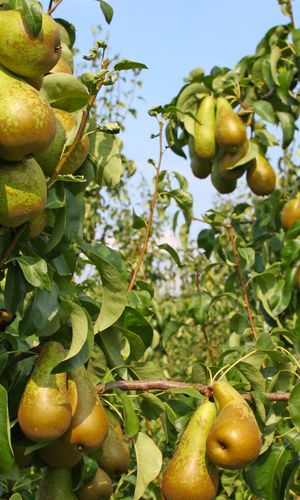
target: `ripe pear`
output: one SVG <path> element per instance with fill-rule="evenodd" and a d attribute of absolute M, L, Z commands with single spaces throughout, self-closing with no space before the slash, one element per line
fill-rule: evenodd
<path fill-rule="evenodd" d="M 23 81 L 24 80 L 37 90 L 40 90 L 42 86 L 43 82 L 44 75 L 39 75 L 41 76 L 33 77 L 23 77 Z"/>
<path fill-rule="evenodd" d="M 281 212 L 281 224 L 284 230 L 286 231 L 296 222 L 300 220 L 300 194 L 299 192 L 296 196 L 289 200 L 285 203 Z"/>
<path fill-rule="evenodd" d="M 66 134 L 65 129 L 59 118 L 56 118 L 56 132 L 53 140 L 49 146 L 43 151 L 35 155 L 35 158 L 41 167 L 45 175 L 50 177 L 58 162 L 60 158 L 63 151 L 66 139 Z"/>
<path fill-rule="evenodd" d="M 162 480 L 162 492 L 165 500 L 212 500 L 216 496 L 218 488 L 218 475 L 216 467 L 210 463 L 206 456 L 206 439 L 209 431 L 216 417 L 216 411 L 215 404 L 207 400 L 196 409 L 189 422 L 175 451 L 174 456 L 164 472 Z"/>
<path fill-rule="evenodd" d="M 47 466 L 43 471 L 38 490 L 36 495 L 35 500 L 76 500 L 77 496 L 72 489 L 72 483 L 71 470 L 69 469 L 60 468 L 53 469 Z"/>
<path fill-rule="evenodd" d="M 71 468 L 79 462 L 83 456 L 83 451 L 78 450 L 75 448 L 65 447 L 61 440 L 62 439 L 57 439 L 46 446 L 38 450 L 39 455 L 45 463 L 53 468 Z"/>
<path fill-rule="evenodd" d="M 215 156 L 216 152 L 215 127 L 215 100 L 213 96 L 209 95 L 203 98 L 197 111 L 196 116 L 197 120 L 194 125 L 194 142 L 195 156 L 205 159 L 211 159 Z"/>
<path fill-rule="evenodd" d="M 18 75 L 24 77 L 38 77 L 47 73 L 55 66 L 60 57 L 61 51 L 60 34 L 56 22 L 48 14 L 42 13 L 42 27 L 38 36 L 34 36 L 29 28 L 23 15 L 19 10 L 13 9 L 9 10 L 0 11 L 0 63 L 8 69 Z"/>
<path fill-rule="evenodd" d="M 75 128 L 79 128 L 78 127 L 77 121 L 74 115 L 66 111 L 54 108 L 53 109 L 54 113 L 56 117 L 62 124 L 65 130 L 66 134 L 72 132 Z"/>
<path fill-rule="evenodd" d="M 232 192 L 236 189 L 237 183 L 238 182 L 234 179 L 224 179 L 220 174 L 218 164 L 217 162 L 214 162 L 212 168 L 211 177 L 211 181 L 216 190 L 221 194 L 228 194 Z"/>
<path fill-rule="evenodd" d="M 250 407 L 240 394 L 229 384 L 224 381 L 218 381 L 213 386 L 213 393 L 219 407 L 219 413 L 215 421 L 208 434 L 206 448 L 209 459 L 218 466 L 228 469 L 240 469 L 245 467 L 252 463 L 258 456 L 260 452 L 262 444 L 260 431 L 253 413 Z"/>
<path fill-rule="evenodd" d="M 34 441 L 48 441 L 55 440 L 67 430 L 70 424 L 72 416 L 70 400 L 66 383 L 66 373 L 51 374 L 51 370 L 65 358 L 65 350 L 59 342 L 53 341 L 48 341 L 43 345 L 39 354 L 33 371 L 27 383 L 20 402 L 18 410 L 18 417 L 19 425 L 25 435 L 30 439 Z"/>
<path fill-rule="evenodd" d="M 69 373 L 68 382 L 68 389 L 70 397 L 72 409 L 72 419 L 69 427 L 67 431 L 62 437 L 62 443 L 66 446 L 86 451 L 97 448 L 101 446 L 108 433 L 108 418 L 101 402 L 84 366 L 82 366 Z"/>
<path fill-rule="evenodd" d="M 29 84 L 0 66 L 0 158 L 12 161 L 19 161 L 24 159 L 28 155 L 32 155 L 42 151 L 47 148 L 54 138 L 56 129 L 56 122 L 54 112 L 48 103 L 40 94 L 40 93 Z"/>
<path fill-rule="evenodd" d="M 223 97 L 218 97 L 216 105 L 216 113 L 215 136 L 217 144 L 226 151 L 234 152 L 247 140 L 246 129 L 242 120 L 233 110 L 230 103 Z"/>
<path fill-rule="evenodd" d="M 72 70 L 70 66 L 67 61 L 66 61 L 61 57 L 54 67 L 51 69 L 50 73 L 55 73 L 60 72 L 65 73 L 72 74 Z"/>
<path fill-rule="evenodd" d="M 108 434 L 101 447 L 99 450 L 99 456 L 97 461 L 101 469 L 102 469 L 112 477 L 116 476 L 128 471 L 130 460 L 130 454 L 124 439 L 121 427 L 117 421 L 112 422 L 109 418 L 109 427 Z"/>
<path fill-rule="evenodd" d="M 245 166 L 241 165 L 235 168 L 231 169 L 230 168 L 241 160 L 247 154 L 249 147 L 249 142 L 247 139 L 237 150 L 235 153 L 225 152 L 221 155 L 218 161 L 218 168 L 220 176 L 224 179 L 229 180 L 235 180 L 239 178 L 244 174 L 245 170 Z"/>
<path fill-rule="evenodd" d="M 92 480 L 81 489 L 79 493 L 79 500 L 109 500 L 113 492 L 113 487 L 112 482 L 109 476 L 100 468 L 98 468 Z"/>
<path fill-rule="evenodd" d="M 253 193 L 259 196 L 264 196 L 269 194 L 273 192 L 275 188 L 276 184 L 276 176 L 275 172 L 270 164 L 264 156 L 259 153 L 256 158 L 251 162 L 249 168 L 247 172 L 247 183 L 249 187 Z"/>
<path fill-rule="evenodd" d="M 0 224 L 6 227 L 16 227 L 37 217 L 42 213 L 45 208 L 47 199 L 47 189 L 45 177 L 38 163 L 33 158 L 20 162 L 14 162 L 0 161 Z"/>

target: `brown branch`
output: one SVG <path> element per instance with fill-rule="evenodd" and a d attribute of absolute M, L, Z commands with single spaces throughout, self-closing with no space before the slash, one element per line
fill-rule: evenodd
<path fill-rule="evenodd" d="M 215 359 L 211 343 L 210 342 L 207 334 L 206 329 L 204 325 L 202 325 L 201 329 L 204 336 L 205 342 L 207 347 L 210 360 L 212 365 L 215 365 Z"/>
<path fill-rule="evenodd" d="M 53 6 L 52 3 L 53 5 L 53 0 L 50 0 L 48 10 L 48 15 L 51 15 L 62 2 L 64 0 L 57 0 L 55 4 Z"/>
<path fill-rule="evenodd" d="M 201 384 L 159 379 L 155 380 L 146 380 L 112 381 L 105 384 L 98 384 L 96 387 L 97 392 L 103 394 L 118 389 L 124 391 L 137 391 L 146 392 L 150 390 L 161 390 L 180 389 L 184 388 L 189 389 L 194 389 L 207 397 L 211 397 L 213 394 L 213 390 L 212 386 L 208 386 Z M 290 393 L 284 393 L 280 392 L 276 393 L 269 393 L 262 393 L 269 401 L 289 401 L 290 397 Z M 250 393 L 241 395 L 246 399 L 251 401 L 253 399 Z"/>
<path fill-rule="evenodd" d="M 0 269 L 4 267 L 6 262 L 10 256 L 16 246 L 22 235 L 24 231 L 27 226 L 27 222 L 17 228 L 17 230 L 11 242 L 5 250 L 0 258 Z"/>
<path fill-rule="evenodd" d="M 69 159 L 81 140 L 92 108 L 99 92 L 101 88 L 104 84 L 104 82 L 99 82 L 96 88 L 95 93 L 90 95 L 86 108 L 83 112 L 80 124 L 76 135 L 72 144 L 66 153 L 62 155 L 49 180 L 47 185 L 48 189 L 52 186 L 57 176 L 58 176 L 66 162 Z M 109 62 L 106 58 L 102 63 L 101 69 L 107 69 Z"/>
<path fill-rule="evenodd" d="M 141 252 L 136 266 L 133 273 L 130 283 L 128 287 L 128 293 L 132 290 L 135 285 L 136 280 L 142 263 L 147 250 L 149 239 L 151 232 L 152 223 L 156 204 L 158 198 L 158 194 L 159 178 L 162 162 L 163 154 L 162 134 L 163 128 L 163 124 L 161 121 L 159 124 L 160 129 L 159 134 L 159 142 L 160 146 L 158 163 L 156 167 L 156 172 L 154 188 L 154 192 L 150 208 L 150 212 L 146 227 L 146 231 L 144 240 Z"/>
<path fill-rule="evenodd" d="M 251 311 L 249 298 L 246 284 L 239 266 L 239 256 L 237 247 L 236 242 L 236 238 L 231 223 L 226 226 L 231 245 L 233 250 L 234 260 L 234 265 L 241 287 L 243 295 L 245 306 L 246 311 L 248 318 L 251 330 L 255 341 L 257 341 L 257 335 Z"/>

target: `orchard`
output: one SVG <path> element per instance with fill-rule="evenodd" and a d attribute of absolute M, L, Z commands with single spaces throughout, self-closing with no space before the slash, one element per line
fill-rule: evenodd
<path fill-rule="evenodd" d="M 0 0 L 0 494 L 0 498 L 16 500 L 126 499 L 163 500 L 290 500 L 300 498 L 300 194 L 298 141 L 300 52 L 300 31 L 295 25 L 292 0 L 274 0 L 274 8 L 281 9 L 283 24 L 271 27 L 257 44 L 255 53 L 243 56 L 232 68 L 215 66 L 207 73 L 200 67 L 183 76 L 184 84 L 168 102 L 151 108 L 158 160 L 148 160 L 154 175 L 152 184 L 142 177 L 133 160 L 126 157 L 121 137 L 127 112 L 135 116 L 135 89 L 142 93 L 144 63 L 111 56 L 107 40 L 95 34 L 95 43 L 77 68 L 76 26 L 59 16 L 60 0 L 40 3 L 36 0 Z M 183 158 L 201 193 L 204 178 L 215 188 L 217 203 L 202 216 L 195 215 L 186 177 L 169 169 L 164 159 L 166 150 Z M 100 20 L 110 25 L 115 11 L 107 1 L 98 0 Z M 160 238 L 169 230 L 179 243 L 173 246 Z M 272 149 L 276 146 L 280 153 L 275 163 Z M 137 211 L 133 193 L 142 200 Z M 199 225 L 196 238 L 191 228 Z"/>

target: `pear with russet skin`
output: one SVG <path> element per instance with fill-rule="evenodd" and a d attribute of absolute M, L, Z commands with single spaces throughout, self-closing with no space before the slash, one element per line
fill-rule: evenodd
<path fill-rule="evenodd" d="M 164 472 L 162 480 L 162 492 L 165 500 L 212 500 L 216 496 L 218 488 L 218 473 L 216 467 L 208 461 L 206 454 L 206 441 L 208 433 L 216 418 L 216 411 L 215 404 L 207 400 L 198 407 L 192 416 L 187 426 L 175 451 L 174 456 Z"/>
<path fill-rule="evenodd" d="M 253 193 L 259 196 L 265 196 L 271 194 L 274 190 L 276 186 L 276 175 L 274 170 L 270 164 L 267 160 L 262 154 L 258 154 L 256 158 L 252 160 L 249 167 L 247 171 L 247 183 L 249 187 Z"/>
<path fill-rule="evenodd" d="M 72 482 L 71 471 L 70 469 L 58 468 L 53 469 L 47 466 L 43 471 L 38 490 L 36 495 L 35 500 L 76 500 L 77 496 L 72 489 Z"/>
<path fill-rule="evenodd" d="M 300 193 L 297 194 L 297 195 L 289 200 L 285 203 L 281 212 L 280 218 L 282 227 L 286 231 L 296 222 L 300 220 Z"/>
<path fill-rule="evenodd" d="M 222 97 L 218 97 L 216 103 L 216 112 L 215 135 L 216 142 L 223 150 L 230 152 L 235 152 L 245 142 L 247 138 L 245 125 L 237 113 L 235 113 L 226 98 Z"/>
<path fill-rule="evenodd" d="M 125 442 L 122 430 L 118 422 L 114 418 L 109 415 L 109 427 L 108 434 L 101 447 L 96 451 L 97 455 L 96 459 L 101 469 L 102 469 L 112 477 L 116 476 L 128 471 L 130 460 L 130 454 L 127 446 Z"/>
<path fill-rule="evenodd" d="M 237 163 L 245 157 L 249 149 L 249 142 L 247 139 L 237 150 L 235 153 L 225 152 L 221 155 L 218 161 L 218 170 L 220 175 L 223 179 L 230 180 L 236 180 L 244 174 L 245 170 L 245 166 L 243 165 L 238 166 L 235 168 L 231 168 Z"/>
<path fill-rule="evenodd" d="M 240 469 L 245 467 L 252 463 L 258 456 L 262 447 L 261 434 L 254 415 L 249 405 L 239 393 L 228 383 L 224 381 L 218 381 L 213 384 L 213 389 L 214 399 L 218 402 L 219 411 L 218 415 L 208 434 L 206 446 L 207 454 L 210 460 L 218 466 L 228 469 Z"/>
<path fill-rule="evenodd" d="M 43 345 L 39 354 L 33 371 L 25 387 L 18 409 L 18 421 L 21 429 L 25 436 L 34 441 L 48 441 L 55 440 L 67 430 L 71 422 L 72 415 L 71 410 L 71 405 L 66 383 L 66 373 L 51 374 L 55 366 L 65 358 L 65 350 L 59 342 L 53 341 L 49 341 Z"/>
<path fill-rule="evenodd" d="M 203 98 L 200 104 L 196 114 L 197 121 L 195 121 L 194 128 L 194 146 L 195 156 L 204 159 L 210 159 L 214 158 L 216 151 L 215 128 L 215 100 L 213 96 L 209 95 Z"/>
<path fill-rule="evenodd" d="M 225 179 L 220 175 L 218 163 L 217 161 L 214 161 L 212 166 L 211 177 L 211 181 L 216 190 L 221 194 L 228 194 L 232 192 L 236 189 L 237 183 L 238 182 L 234 179 Z"/>
<path fill-rule="evenodd" d="M 84 486 L 79 492 L 79 500 L 109 500 L 113 493 L 113 487 L 112 482 L 110 478 L 106 472 L 100 468 L 98 468 L 94 476 L 91 481 Z"/>
<path fill-rule="evenodd" d="M 20 10 L 14 9 L 0 11 L 0 63 L 15 74 L 24 77 L 38 77 L 47 73 L 52 69 L 60 58 L 61 50 L 60 34 L 56 22 L 48 14 L 42 13 L 42 25 L 40 33 L 36 36 L 33 35 L 26 21 L 25 17 Z"/>

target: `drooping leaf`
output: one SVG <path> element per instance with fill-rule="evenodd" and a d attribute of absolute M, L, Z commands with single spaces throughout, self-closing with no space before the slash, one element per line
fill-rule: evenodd
<path fill-rule="evenodd" d="M 160 249 L 167 251 L 172 258 L 180 269 L 183 265 L 177 252 L 172 246 L 166 243 L 157 245 Z"/>
<path fill-rule="evenodd" d="M 138 432 L 139 428 L 139 420 L 135 410 L 135 408 L 132 401 L 128 396 L 127 394 L 120 392 L 119 395 L 122 401 L 124 415 L 126 436 L 127 434 L 130 438 L 131 437 L 135 436 Z"/>
<path fill-rule="evenodd" d="M 9 265 L 6 279 L 5 283 L 4 296 L 5 305 L 8 310 L 12 312 L 17 312 L 22 305 L 27 291 L 27 284 L 23 273 L 20 267 L 17 262 L 12 261 Z"/>
<path fill-rule="evenodd" d="M 293 139 L 295 130 L 295 121 L 293 116 L 290 113 L 278 111 L 276 113 L 278 117 L 281 124 L 283 134 L 282 141 L 282 147 L 283 149 L 287 148 Z"/>
<path fill-rule="evenodd" d="M 106 2 L 103 0 L 99 0 L 100 6 L 101 9 L 107 23 L 110 24 L 112 20 L 114 12 L 112 7 Z"/>
<path fill-rule="evenodd" d="M 50 291 L 51 287 L 51 282 L 48 273 L 47 263 L 44 259 L 34 256 L 21 256 L 16 259 L 20 266 L 23 272 L 25 278 L 33 287 L 37 287 L 46 290 Z"/>
<path fill-rule="evenodd" d="M 194 135 L 194 127 L 195 121 L 191 114 L 191 113 L 195 116 L 200 102 L 199 98 L 203 97 L 205 95 L 209 92 L 207 88 L 204 83 L 193 83 L 185 86 L 180 92 L 176 102 L 176 107 L 179 111 L 177 113 L 178 119 L 184 123 L 185 128 L 189 134 Z M 190 114 L 186 114 L 187 111 Z"/>
<path fill-rule="evenodd" d="M 90 143 L 88 161 L 94 166 L 96 179 L 99 186 L 104 185 L 112 189 L 119 184 L 124 168 L 121 158 L 117 138 L 113 135 L 98 131 L 90 134 Z"/>
<path fill-rule="evenodd" d="M 293 389 L 291 392 L 290 399 L 288 405 L 288 409 L 293 423 L 297 428 L 299 432 L 300 429 L 300 383 L 298 383 Z"/>
<path fill-rule="evenodd" d="M 124 59 L 116 64 L 115 63 L 114 70 L 116 70 L 117 71 L 135 69 L 148 69 L 148 67 L 143 63 L 141 63 Z"/>
<path fill-rule="evenodd" d="M 32 296 L 30 302 L 25 311 L 19 325 L 19 331 L 22 336 L 27 336 L 35 334 L 39 334 L 39 336 L 45 336 L 46 328 L 54 319 L 58 312 L 59 308 L 58 290 L 56 285 L 53 281 L 50 291 L 39 289 L 37 289 Z"/>
<path fill-rule="evenodd" d="M 68 112 L 74 112 L 84 107 L 87 103 L 89 96 L 83 84 L 71 74 L 63 73 L 58 73 L 47 74 L 43 80 L 43 84 L 40 91 L 44 98 L 55 108 L 61 109 Z"/>
<path fill-rule="evenodd" d="M 38 36 L 42 28 L 42 9 L 40 3 L 35 0 L 23 0 L 22 7 L 22 14 L 26 23 L 30 29 L 34 37 Z"/>
<path fill-rule="evenodd" d="M 267 121 L 271 123 L 275 123 L 275 119 L 274 110 L 272 104 L 266 101 L 260 100 L 258 101 L 253 102 L 253 108 L 256 114 L 260 116 L 262 119 Z"/>
<path fill-rule="evenodd" d="M 133 220 L 132 227 L 135 229 L 139 229 L 147 227 L 145 226 L 147 225 L 145 220 L 141 217 L 137 215 L 134 209 L 133 210 Z"/>
<path fill-rule="evenodd" d="M 8 398 L 6 389 L 0 384 L 0 440 L 1 444 L 0 449 L 0 474 L 3 474 L 9 471 L 12 467 L 14 463 L 14 457 L 11 446 L 10 435 L 10 423 L 8 409 Z"/>
<path fill-rule="evenodd" d="M 135 448 L 137 464 L 137 475 L 136 486 L 133 500 L 139 500 L 143 495 L 150 482 L 156 479 L 162 467 L 162 454 L 153 441 L 147 434 L 140 432 L 135 443 Z"/>

